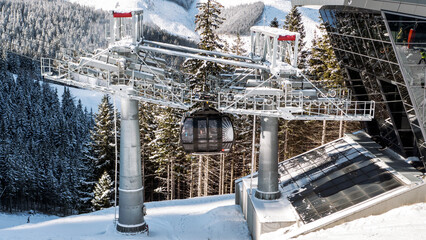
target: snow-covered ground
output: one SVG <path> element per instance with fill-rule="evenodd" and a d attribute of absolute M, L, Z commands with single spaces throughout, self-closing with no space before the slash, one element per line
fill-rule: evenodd
<path fill-rule="evenodd" d="M 144 8 L 144 21 L 152 23 L 164 30 L 176 35 L 198 41 L 199 35 L 194 31 L 195 27 L 194 19 L 198 11 L 195 0 L 192 6 L 187 10 L 175 3 L 163 0 L 101 0 L 68 0 L 71 2 L 89 6 L 99 9 L 112 10 L 117 7 L 130 9 L 137 8 Z M 262 1 L 265 5 L 265 9 L 262 18 L 254 25 L 269 25 L 275 16 L 281 25 L 283 24 L 285 17 L 291 8 L 291 0 L 216 0 L 226 7 Z M 300 10 L 304 24 L 306 33 L 306 46 L 309 47 L 314 36 L 314 31 L 318 29 L 319 15 L 318 6 L 309 6 L 305 7 L 301 7 Z"/>
<path fill-rule="evenodd" d="M 239 206 L 234 205 L 234 194 L 227 195 L 179 200 L 146 203 L 147 211 L 146 221 L 149 225 L 150 231 L 149 239 L 156 240 L 176 239 L 189 240 L 208 239 L 212 240 L 217 239 L 229 240 L 238 239 L 250 239 L 249 233 Z M 102 239 L 106 240 L 111 239 L 143 239 L 145 235 L 124 235 L 116 232 L 113 224 L 114 214 L 114 207 L 104 210 L 92 213 L 66 217 L 62 218 L 42 215 L 36 215 L 31 217 L 31 222 L 26 224 L 28 215 L 22 214 L 13 215 L 5 214 L 0 214 L 0 240 L 21 240 L 35 239 L 39 240 L 58 239 Z"/>
<path fill-rule="evenodd" d="M 175 239 L 211 239 L 237 240 L 251 239 L 240 208 L 234 204 L 234 194 L 228 195 L 205 197 L 182 200 L 178 200 L 147 203 L 147 213 L 146 220 L 150 228 L 150 234 L 148 239 L 156 240 Z M 143 239 L 146 235 L 124 235 L 116 232 L 113 224 L 114 214 L 114 207 L 96 212 L 62 218 L 38 214 L 31 216 L 31 222 L 27 223 L 28 214 L 10 214 L 0 213 L 0 240 L 26 240 L 30 239 L 45 240 L 51 239 L 55 240 L 64 239 Z M 381 215 L 363 218 L 328 229 L 322 230 L 298 237 L 297 240 L 344 240 L 371 240 L 394 239 L 402 240 L 425 239 L 426 233 L 426 202 L 394 209 Z M 272 240 L 285 239 L 286 228 L 274 232 L 262 235 L 262 239 Z"/>
<path fill-rule="evenodd" d="M 28 220 L 29 214 L 25 213 L 14 214 L 4 213 L 0 213 L 0 231 L 4 229 L 10 228 L 21 225 L 26 224 Z M 52 220 L 57 219 L 60 217 L 49 215 L 40 214 L 36 214 L 31 216 L 30 217 L 30 223 L 34 224 Z M 0 239 L 2 238 L 0 234 Z"/>
<path fill-rule="evenodd" d="M 381 240 L 385 239 L 400 240 L 426 239 L 426 203 L 419 203 L 413 205 L 400 207 L 392 210 L 380 215 L 363 218 L 339 225 L 329 229 L 321 230 L 297 237 L 296 240 L 343 240 Z M 282 229 L 272 233 L 262 235 L 262 239 L 271 240 L 285 239 L 285 233 L 287 229 Z"/>

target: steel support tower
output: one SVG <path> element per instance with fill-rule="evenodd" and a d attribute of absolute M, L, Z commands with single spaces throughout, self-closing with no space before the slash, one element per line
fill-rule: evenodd
<path fill-rule="evenodd" d="M 121 126 L 120 149 L 120 175 L 119 194 L 120 198 L 119 217 L 117 225 L 117 230 L 121 232 L 140 232 L 146 229 L 146 224 L 144 220 L 143 210 L 144 196 L 141 173 L 140 137 L 138 113 L 138 101 L 125 96 L 121 98 Z M 134 89 L 129 89 L 129 94 L 133 94 Z"/>

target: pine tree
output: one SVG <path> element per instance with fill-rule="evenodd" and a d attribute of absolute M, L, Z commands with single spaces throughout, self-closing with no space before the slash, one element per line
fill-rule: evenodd
<path fill-rule="evenodd" d="M 99 210 L 111 207 L 114 202 L 114 191 L 113 182 L 110 177 L 108 173 L 105 170 L 104 172 L 99 180 L 95 185 L 94 191 L 93 193 L 94 197 L 92 201 L 93 208 L 96 210 Z"/>
<path fill-rule="evenodd" d="M 199 13 L 196 15 L 195 20 L 196 27 L 195 31 L 199 32 L 201 38 L 198 44 L 198 48 L 211 51 L 221 49 L 218 36 L 214 31 L 219 28 L 220 24 L 222 24 L 224 20 L 220 15 L 223 8 L 223 6 L 215 0 L 208 0 L 204 3 L 198 3 L 197 8 L 199 9 Z"/>
<path fill-rule="evenodd" d="M 182 174 L 187 164 L 185 162 L 185 157 L 181 147 L 179 144 L 179 124 L 181 117 L 179 112 L 171 108 L 162 108 L 156 117 L 158 127 L 155 133 L 155 139 L 153 145 L 155 149 L 151 158 L 151 160 L 155 162 L 158 167 L 156 171 L 156 177 L 160 184 L 157 188 L 157 192 L 163 194 L 168 199 L 172 199 L 176 198 L 177 182 L 178 177 Z"/>
<path fill-rule="evenodd" d="M 327 80 L 329 87 L 335 87 L 338 85 L 343 85 L 343 73 L 340 67 L 337 59 L 332 48 L 329 37 L 325 30 L 325 28 L 322 23 L 320 29 L 322 32 L 322 37 L 317 40 L 313 41 L 312 51 L 311 57 L 308 62 L 309 66 L 309 71 L 310 75 L 314 76 L 318 80 Z"/>
<path fill-rule="evenodd" d="M 79 150 L 82 154 L 78 161 L 78 165 L 73 169 L 75 169 L 79 184 L 76 187 L 76 195 L 78 195 L 78 199 L 77 206 L 79 212 L 89 212 L 91 209 L 91 201 L 93 198 L 93 193 L 94 185 L 96 180 L 94 174 L 95 167 L 93 161 L 89 152 L 90 146 L 90 135 L 87 134 L 93 126 L 92 121 L 92 117 L 87 111 L 87 109 L 83 109 L 81 101 L 79 100 L 76 110 L 77 116 L 77 122 L 76 120 L 77 129 L 79 129 L 78 140 L 80 146 Z"/>
<path fill-rule="evenodd" d="M 19 56 L 16 54 L 8 52 L 7 55 L 7 59 L 8 65 L 7 63 L 8 68 L 8 72 L 9 70 L 10 72 L 18 75 L 21 62 Z"/>
<path fill-rule="evenodd" d="M 86 212 L 90 212 L 92 208 L 92 203 L 90 202 L 94 199 L 93 190 L 95 185 L 94 172 L 95 167 L 92 159 L 88 157 L 88 148 L 90 147 L 89 143 L 85 143 L 83 152 L 85 155 L 80 161 L 80 165 L 74 168 L 80 173 L 78 177 L 79 178 L 78 185 L 76 186 L 78 198 L 77 208 L 80 212 L 84 213 Z"/>
<path fill-rule="evenodd" d="M 93 155 L 91 156 L 94 162 L 95 168 L 95 179 L 99 179 L 102 175 L 105 170 L 110 176 L 114 176 L 115 166 L 115 136 L 114 113 L 114 109 L 112 104 L 108 95 L 104 95 L 100 104 L 98 113 L 95 118 L 95 125 L 93 131 L 91 131 L 91 137 L 92 143 L 90 151 Z M 119 133 L 119 129 L 117 129 L 117 133 Z M 117 123 L 117 127 L 120 125 Z M 119 142 L 119 139 L 116 140 Z"/>
<path fill-rule="evenodd" d="M 222 24 L 224 19 L 220 17 L 221 11 L 223 7 L 221 4 L 214 0 L 208 0 L 204 3 L 197 3 L 198 13 L 195 17 L 195 22 L 196 26 L 195 31 L 199 32 L 200 36 L 200 41 L 198 44 L 198 48 L 210 51 L 216 51 L 221 49 L 222 47 L 219 42 L 219 38 L 215 30 L 219 28 L 220 24 Z M 190 74 L 190 83 L 193 90 L 197 92 L 201 91 L 208 92 L 210 87 L 215 84 L 214 79 L 219 77 L 222 68 L 220 64 L 213 62 L 194 59 L 188 59 L 183 64 L 183 69 Z"/>
<path fill-rule="evenodd" d="M 236 176 L 244 176 L 250 173 L 251 155 L 252 138 L 253 122 L 253 116 L 242 115 L 234 117 L 234 126 L 236 135 L 235 138 L 235 145 L 233 148 L 232 156 L 234 157 L 235 161 Z M 259 122 L 257 122 L 257 123 L 259 127 Z"/>
<path fill-rule="evenodd" d="M 275 28 L 279 28 L 279 23 L 276 17 L 273 17 L 275 18 L 271 21 L 269 26 Z"/>
<path fill-rule="evenodd" d="M 305 41 L 304 41 L 306 34 L 303 24 L 301 14 L 298 10 L 297 7 L 293 7 L 287 15 L 284 22 L 283 28 L 287 30 L 292 32 L 296 32 L 300 34 L 300 36 L 298 48 L 299 52 L 298 59 L 298 68 L 304 69 L 306 64 L 307 50 L 306 52 L 305 45 Z"/>
<path fill-rule="evenodd" d="M 247 52 L 246 51 L 243 47 L 244 42 L 242 40 L 239 33 L 238 33 L 235 40 L 234 40 L 233 44 L 231 48 L 231 52 L 236 54 L 237 55 L 243 55 Z"/>
<path fill-rule="evenodd" d="M 141 164 L 145 190 L 145 200 L 148 201 L 159 200 L 155 198 L 153 190 L 158 187 L 155 171 L 157 170 L 158 166 L 155 161 L 152 161 L 151 156 L 153 155 L 155 143 L 153 142 L 155 139 L 155 129 L 157 128 L 157 124 L 154 117 L 156 112 L 159 111 L 155 105 L 147 103 L 139 103 L 139 127 L 140 131 L 141 153 L 141 158 L 142 164 Z"/>

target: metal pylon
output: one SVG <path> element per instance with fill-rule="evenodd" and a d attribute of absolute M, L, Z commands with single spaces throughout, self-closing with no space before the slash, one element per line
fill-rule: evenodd
<path fill-rule="evenodd" d="M 125 97 L 121 97 L 121 125 L 120 148 L 120 164 L 119 205 L 119 216 L 117 226 L 117 230 L 121 232 L 141 232 L 147 229 L 144 219 L 143 209 L 144 201 L 144 188 L 142 183 L 140 145 L 140 137 L 138 113 L 138 101 Z M 132 90 L 131 88 L 129 93 L 132 94 Z"/>

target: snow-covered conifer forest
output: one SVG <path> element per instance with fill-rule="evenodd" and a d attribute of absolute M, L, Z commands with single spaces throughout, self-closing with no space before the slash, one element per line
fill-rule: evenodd
<path fill-rule="evenodd" d="M 83 198 L 91 196 L 91 191 L 86 188 L 85 184 L 92 173 L 90 167 L 87 163 L 87 152 L 90 141 L 90 131 L 93 127 L 93 115 L 83 107 L 81 102 L 70 95 L 69 89 L 65 88 L 62 97 L 46 83 L 41 81 L 38 64 L 30 59 L 8 52 L 0 60 L 0 112 L 1 116 L 0 123 L 1 134 L 0 147 L 0 189 L 5 192 L 1 198 L 1 211 L 18 211 L 30 209 L 61 214 L 77 213 L 81 208 Z"/>
<path fill-rule="evenodd" d="M 1 25 L 0 30 L 0 37 L 2 44 L 2 49 L 19 53 L 31 57 L 55 57 L 55 54 L 62 48 L 72 49 L 78 51 L 92 51 L 98 48 L 106 47 L 105 29 L 109 20 L 107 11 L 97 10 L 77 4 L 74 4 L 67 1 L 57 0 L 50 1 L 44 0 L 21 0 L 17 1 L 11 0 L 2 0 L 0 4 L 1 13 L 0 18 Z M 144 35 L 148 38 L 154 40 L 189 46 L 195 46 L 192 42 L 172 35 L 159 29 L 158 27 L 152 25 L 144 27 Z"/>
<path fill-rule="evenodd" d="M 224 9 L 221 15 L 226 20 L 219 28 L 217 33 L 228 34 L 242 34 L 246 35 L 249 34 L 250 27 L 254 25 L 258 21 L 259 21 L 262 15 L 265 5 L 261 2 L 254 2 L 256 3 L 246 4 L 240 5 L 227 8 Z"/>

